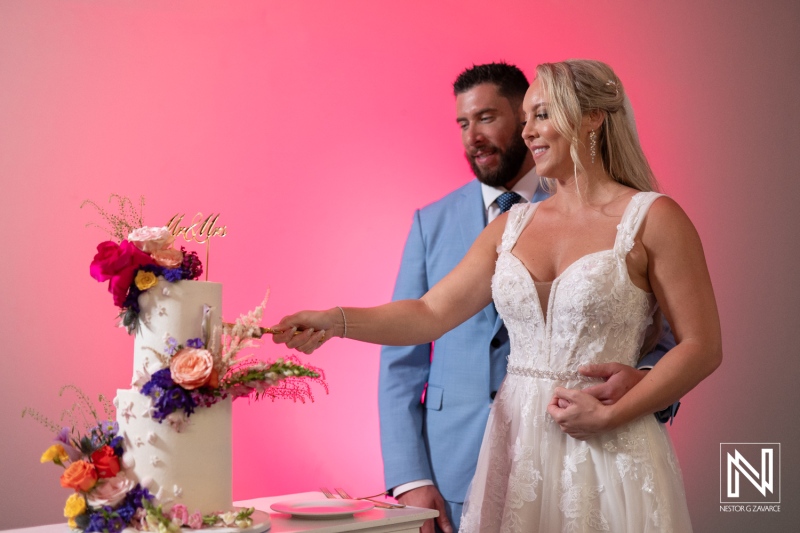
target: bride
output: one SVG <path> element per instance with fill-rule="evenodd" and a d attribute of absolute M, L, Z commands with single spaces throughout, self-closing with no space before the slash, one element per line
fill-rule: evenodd
<path fill-rule="evenodd" d="M 309 354 L 334 335 L 388 346 L 429 343 L 485 307 L 493 298 L 512 338 L 507 377 L 495 399 L 462 519 L 461 532 L 692 531 L 680 471 L 666 430 L 651 414 L 676 401 L 716 369 L 722 358 L 718 313 L 700 240 L 689 218 L 673 200 L 655 192 L 657 185 L 625 112 L 623 86 L 610 67 L 597 61 L 573 60 L 540 66 L 523 103 L 526 119 L 523 137 L 534 157 L 537 172 L 555 193 L 538 204 L 519 204 L 487 226 L 461 263 L 419 300 L 405 300 L 371 308 L 333 308 L 324 312 L 304 311 L 281 319 L 274 340 Z M 615 404 L 605 405 L 579 389 L 591 384 L 576 371 L 582 364 L 615 362 L 633 365 L 657 335 L 658 313 L 665 314 L 678 344 L 632 389 Z"/>

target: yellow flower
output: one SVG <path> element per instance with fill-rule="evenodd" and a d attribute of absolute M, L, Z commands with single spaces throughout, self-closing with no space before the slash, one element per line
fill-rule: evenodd
<path fill-rule="evenodd" d="M 69 527 L 73 529 L 78 529 L 77 524 L 77 522 L 73 519 L 75 518 L 69 518 L 68 521 L 68 527 Z"/>
<path fill-rule="evenodd" d="M 71 524 L 74 522 L 74 518 L 83 514 L 86 510 L 86 499 L 80 494 L 74 493 L 67 499 L 64 511 L 64 516 L 70 519 L 70 527 L 75 527 Z"/>
<path fill-rule="evenodd" d="M 62 465 L 68 460 L 68 456 L 66 452 L 61 444 L 53 444 L 41 455 L 40 462 L 43 463 L 52 462 L 56 464 Z"/>
<path fill-rule="evenodd" d="M 157 277 L 151 272 L 140 270 L 136 274 L 135 281 L 136 287 L 140 290 L 146 290 L 152 287 L 157 284 Z"/>

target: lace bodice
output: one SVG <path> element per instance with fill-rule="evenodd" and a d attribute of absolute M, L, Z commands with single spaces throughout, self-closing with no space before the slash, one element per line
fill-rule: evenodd
<path fill-rule="evenodd" d="M 542 309 L 533 280 L 525 266 L 512 252 L 517 239 L 532 218 L 539 204 L 517 204 L 511 209 L 501 244 L 492 286 L 495 304 L 509 332 L 511 343 L 508 371 L 523 373 L 549 373 L 554 375 L 573 376 L 579 366 L 590 363 L 618 362 L 635 366 L 647 327 L 651 324 L 656 303 L 654 296 L 635 286 L 629 276 L 626 259 L 649 206 L 661 195 L 657 193 L 637 193 L 630 201 L 621 219 L 613 248 L 583 256 L 572 264 L 553 281 L 546 311 Z"/>

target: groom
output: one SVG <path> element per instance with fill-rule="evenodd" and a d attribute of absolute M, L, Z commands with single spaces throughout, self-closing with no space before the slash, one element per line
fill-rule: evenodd
<path fill-rule="evenodd" d="M 403 504 L 438 509 L 437 530 L 448 532 L 458 529 L 464 499 L 474 472 L 491 404 L 505 375 L 510 338 L 493 305 L 489 306 L 432 344 L 412 347 L 382 347 L 379 388 L 380 423 L 386 485 Z M 525 122 L 521 104 L 530 83 L 518 68 L 501 62 L 474 66 L 461 73 L 454 83 L 457 113 L 466 158 L 477 178 L 431 205 L 416 211 L 404 251 L 393 300 L 419 298 L 454 268 L 487 223 L 519 201 L 540 201 L 547 197 L 534 170 L 533 158 L 520 136 Z M 585 390 L 608 404 L 617 400 L 643 377 L 644 371 L 618 364 L 592 365 L 583 373 L 606 379 L 605 383 Z M 670 333 L 645 360 L 651 365 L 675 344 Z M 422 533 L 433 533 L 434 526 L 431 520 L 424 525 Z"/>

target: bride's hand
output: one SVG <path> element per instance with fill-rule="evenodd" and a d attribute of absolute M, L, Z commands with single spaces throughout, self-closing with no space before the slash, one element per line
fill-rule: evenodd
<path fill-rule="evenodd" d="M 337 318 L 341 319 L 337 309 L 332 310 L 337 312 L 332 314 L 331 310 L 325 311 L 303 311 L 285 317 L 276 325 L 271 328 L 274 332 L 272 341 L 279 344 L 284 344 L 289 348 L 294 349 L 306 354 L 312 353 L 333 336 Z"/>
<path fill-rule="evenodd" d="M 601 434 L 609 429 L 609 408 L 605 406 L 596 398 L 581 391 L 559 387 L 555 389 L 553 398 L 548 406 L 547 411 L 565 433 L 576 439 L 585 440 L 595 435 Z"/>

